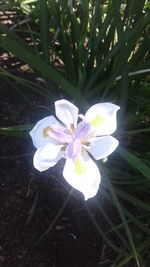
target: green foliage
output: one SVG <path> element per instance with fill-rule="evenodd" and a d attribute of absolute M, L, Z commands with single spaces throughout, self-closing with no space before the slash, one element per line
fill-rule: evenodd
<path fill-rule="evenodd" d="M 19 137 L 26 137 L 27 139 L 28 135 L 28 131 L 32 129 L 34 125 L 32 124 L 30 124 L 28 125 L 13 126 L 9 127 L 1 127 L 0 130 L 0 135 L 14 136 Z"/>
<path fill-rule="evenodd" d="M 116 208 L 116 221 L 102 207 L 96 197 L 94 201 L 96 211 L 102 215 L 108 226 L 109 231 L 103 232 L 98 221 L 92 214 L 92 207 L 87 203 L 85 207 L 98 233 L 104 240 L 118 255 L 115 262 L 115 266 L 122 266 L 128 262 L 131 267 L 136 261 L 136 266 L 148 266 L 146 259 L 150 245 L 149 215 L 150 209 L 150 200 L 149 196 L 150 180 L 149 158 L 147 137 L 150 130 L 148 126 L 149 122 L 150 108 L 148 100 L 150 96 L 149 78 L 150 54 L 149 48 L 150 34 L 150 18 L 149 1 L 140 0 L 137 5 L 137 0 L 130 1 L 124 0 L 109 1 L 99 0 L 65 1 L 57 0 L 40 1 L 32 0 L 6 1 L 0 6 L 0 10 L 4 11 L 10 8 L 17 8 L 23 19 L 28 18 L 32 19 L 27 23 L 17 24 L 12 30 L 1 23 L 0 28 L 0 46 L 26 63 L 41 75 L 45 82 L 42 88 L 30 81 L 15 76 L 4 68 L 0 67 L 0 75 L 28 104 L 32 105 L 32 101 L 27 97 L 26 92 L 22 92 L 12 81 L 25 85 L 27 89 L 33 90 L 37 95 L 48 97 L 52 103 L 57 97 L 57 92 L 60 91 L 72 98 L 84 111 L 90 103 L 109 101 L 115 102 L 121 106 L 118 135 L 121 144 L 115 156 L 110 158 L 106 164 L 100 163 L 103 179 L 101 189 L 106 201 Z M 27 130 L 31 129 L 32 125 L 0 128 L 0 134 L 20 137 L 29 135 Z M 29 45 L 22 37 L 22 33 L 27 33 L 34 45 Z M 63 211 L 64 205 L 53 222 L 55 223 Z M 52 224 L 46 233 L 52 228 Z M 112 232 L 115 238 L 111 237 Z"/>

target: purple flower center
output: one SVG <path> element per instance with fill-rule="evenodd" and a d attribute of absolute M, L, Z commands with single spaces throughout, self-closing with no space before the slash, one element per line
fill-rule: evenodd
<path fill-rule="evenodd" d="M 75 133 L 72 133 L 66 128 L 57 124 L 52 124 L 51 127 L 52 129 L 47 132 L 49 136 L 55 139 L 62 144 L 63 144 L 67 145 L 66 150 L 66 155 L 68 158 L 72 158 L 76 157 L 76 155 L 80 154 L 82 146 L 82 139 L 86 139 L 85 138 L 90 132 L 91 128 L 91 124 L 86 122 L 82 121 L 77 126 L 74 132 Z"/>

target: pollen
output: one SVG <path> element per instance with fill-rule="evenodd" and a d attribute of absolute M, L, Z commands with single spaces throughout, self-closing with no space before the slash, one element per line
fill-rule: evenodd
<path fill-rule="evenodd" d="M 85 172 L 86 170 L 85 166 L 84 165 L 78 157 L 76 160 L 75 158 L 75 168 L 74 172 L 77 174 L 81 174 Z"/>
<path fill-rule="evenodd" d="M 102 124 L 104 119 L 103 118 L 102 116 L 98 115 L 96 115 L 94 119 L 91 121 L 93 122 L 91 122 L 93 127 L 96 127 Z"/>
<path fill-rule="evenodd" d="M 43 129 L 43 136 L 45 137 L 49 136 L 47 132 L 50 130 L 51 130 L 53 129 L 49 126 L 47 126 L 47 127 Z"/>

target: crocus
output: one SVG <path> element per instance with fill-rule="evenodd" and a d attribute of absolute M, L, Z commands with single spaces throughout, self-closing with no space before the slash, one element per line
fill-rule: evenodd
<path fill-rule="evenodd" d="M 99 103 L 94 105 L 88 109 L 84 116 L 78 114 L 78 108 L 72 103 L 64 99 L 55 102 L 55 112 L 58 119 L 53 116 L 46 117 L 38 122 L 30 132 L 33 143 L 37 150 L 34 155 L 33 162 L 35 168 L 41 172 L 44 171 L 53 166 L 62 158 L 66 159 L 63 171 L 63 175 L 66 181 L 73 187 L 83 193 L 85 200 L 86 200 L 95 196 L 99 188 L 101 177 L 98 167 L 90 156 L 90 155 L 96 160 L 102 159 L 110 155 L 116 148 L 119 142 L 113 137 L 109 135 L 116 131 L 117 123 L 116 114 L 120 107 L 111 103 Z"/>

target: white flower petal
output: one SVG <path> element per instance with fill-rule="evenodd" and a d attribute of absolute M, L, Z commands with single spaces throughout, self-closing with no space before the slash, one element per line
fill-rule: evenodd
<path fill-rule="evenodd" d="M 120 109 L 119 106 L 116 105 L 111 103 L 100 103 L 94 105 L 86 112 L 85 117 L 85 118 L 87 122 L 91 122 L 95 135 L 107 135 L 111 134 L 116 131 L 117 125 L 116 114 L 119 109 Z"/>
<path fill-rule="evenodd" d="M 110 155 L 117 147 L 119 143 L 118 140 L 111 136 L 103 136 L 101 137 L 97 137 L 90 140 L 91 142 L 90 146 L 87 146 L 86 149 L 91 153 L 93 157 L 97 160 L 104 158 Z"/>
<path fill-rule="evenodd" d="M 62 146 L 60 145 L 56 145 L 49 143 L 50 144 L 46 144 L 44 147 L 40 148 L 35 152 L 33 160 L 33 164 L 35 168 L 41 172 L 44 171 L 53 166 L 62 158 L 63 154 L 62 149 L 61 151 Z"/>
<path fill-rule="evenodd" d="M 72 130 L 73 124 L 75 128 L 77 123 L 78 117 L 78 109 L 75 105 L 68 101 L 64 99 L 63 99 L 55 102 L 55 111 L 56 115 L 59 119 L 68 129 Z"/>
<path fill-rule="evenodd" d="M 99 183 L 100 185 L 101 178 L 99 170 L 97 166 L 92 159 L 91 159 L 86 151 L 84 151 L 81 156 L 75 159 L 67 159 L 64 167 L 63 174 L 64 177 L 69 184 L 76 189 L 83 193 L 85 200 L 86 200 L 95 196 L 99 188 Z"/>
<path fill-rule="evenodd" d="M 47 134 L 44 134 L 44 129 L 48 129 L 49 126 L 50 128 L 52 124 L 57 124 L 61 126 L 62 126 L 58 120 L 53 116 L 48 116 L 41 120 L 37 122 L 37 123 L 34 127 L 29 133 L 32 139 L 34 145 L 37 149 L 41 147 L 50 142 L 56 143 L 56 141 Z"/>

